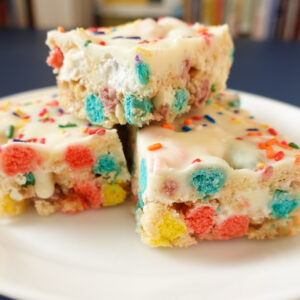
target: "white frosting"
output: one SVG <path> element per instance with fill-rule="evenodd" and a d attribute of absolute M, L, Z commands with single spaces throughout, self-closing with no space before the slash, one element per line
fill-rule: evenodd
<path fill-rule="evenodd" d="M 128 181 L 130 177 L 126 167 L 126 163 L 121 144 L 115 129 L 107 130 L 104 135 L 88 134 L 86 130 L 93 129 L 91 130 L 100 128 L 96 126 L 87 126 L 88 121 L 80 120 L 73 116 L 63 112 L 52 97 L 46 97 L 42 99 L 38 99 L 18 101 L 8 101 L 0 103 L 0 117 L 1 121 L 0 134 L 1 148 L 4 149 L 13 144 L 23 146 L 27 146 L 35 150 L 41 158 L 41 165 L 36 168 L 33 172 L 35 182 L 33 189 L 36 196 L 45 199 L 51 197 L 54 192 L 55 184 L 54 173 L 64 172 L 65 176 L 71 176 L 70 170 L 64 159 L 64 155 L 66 148 L 70 145 L 86 145 L 93 151 L 95 158 L 103 154 L 111 153 L 117 160 L 121 167 L 117 180 L 124 181 Z M 26 181 L 25 175 L 19 174 L 12 176 L 5 174 L 0 164 L 0 189 L 2 194 L 8 193 L 15 200 L 20 201 L 27 197 L 27 193 L 21 190 Z M 7 136 L 7 131 L 10 126 L 14 126 L 14 130 L 12 138 Z M 68 125 L 74 126 L 76 127 L 68 127 Z"/>
<path fill-rule="evenodd" d="M 292 164 L 299 151 L 294 149 L 285 149 L 276 144 L 272 145 L 275 154 L 281 151 L 284 153 L 284 159 L 277 161 L 273 158 L 267 158 L 265 150 L 258 147 L 259 143 L 264 143 L 275 138 L 280 142 L 288 140 L 279 134 L 275 136 L 270 133 L 268 125 L 262 125 L 253 120 L 249 113 L 240 109 L 229 109 L 228 100 L 235 98 L 230 94 L 223 94 L 220 100 L 214 100 L 212 104 L 207 104 L 204 108 L 194 109 L 189 113 L 179 118 L 172 124 L 175 130 L 166 129 L 158 125 L 146 127 L 137 132 L 136 160 L 138 166 L 142 159 L 146 159 L 147 171 L 147 187 L 142 197 L 145 203 L 155 201 L 170 204 L 174 202 L 195 202 L 199 200 L 199 196 L 195 190 L 190 184 L 190 176 L 195 170 L 205 167 L 214 167 L 223 170 L 227 176 L 224 188 L 211 197 L 218 198 L 222 202 L 222 197 L 228 197 L 228 190 L 233 184 L 233 200 L 245 206 L 243 212 L 247 212 L 251 218 L 262 218 L 270 213 L 269 204 L 272 197 L 269 188 L 260 189 L 259 184 L 262 179 L 263 170 L 256 169 L 262 166 L 271 166 L 275 169 L 284 164 Z M 163 192 L 163 186 L 166 181 L 177 182 L 177 187 L 172 195 Z M 192 120 L 192 124 L 187 125 L 191 130 L 187 132 L 182 131 L 185 120 Z M 148 147 L 159 142 L 163 147 L 153 151 L 149 151 Z M 220 215 L 226 216 L 233 213 L 229 205 Z M 201 117 L 201 120 L 193 120 L 194 116 Z M 196 159 L 200 159 L 200 162 L 192 163 Z M 240 182 L 240 186 L 236 185 L 235 181 Z M 262 135 L 251 135 L 258 132 Z"/>
<path fill-rule="evenodd" d="M 173 18 L 164 18 L 156 22 L 151 19 L 140 20 L 113 28 L 98 28 L 98 34 L 81 28 L 62 33 L 55 30 L 49 32 L 46 43 L 52 48 L 56 46 L 60 48 L 64 56 L 63 65 L 58 71 L 58 81 L 75 81 L 82 85 L 88 93 L 98 93 L 102 89 L 110 87 L 115 89 L 118 95 L 124 96 L 134 94 L 139 98 L 146 97 L 151 98 L 155 109 L 159 110 L 161 105 L 173 104 L 175 91 L 179 88 L 190 89 L 189 84 L 192 79 L 187 73 L 192 68 L 199 73 L 196 81 L 200 83 L 206 79 L 220 90 L 224 88 L 232 61 L 230 56 L 233 46 L 227 25 L 206 27 L 197 23 L 191 26 Z M 136 69 L 137 61 L 141 61 L 149 67 L 150 73 L 149 83 L 144 84 L 139 81 Z M 116 123 L 121 123 L 121 119 L 109 122 L 105 126 L 110 126 Z M 161 91 L 166 88 L 170 88 L 168 92 L 163 95 Z M 180 113 L 188 112 L 188 105 Z M 194 96 L 189 99 L 190 103 L 195 100 Z M 92 41 L 87 46 L 86 41 Z M 98 43 L 105 43 L 104 46 Z M 185 66 L 187 70 L 183 70 Z"/>

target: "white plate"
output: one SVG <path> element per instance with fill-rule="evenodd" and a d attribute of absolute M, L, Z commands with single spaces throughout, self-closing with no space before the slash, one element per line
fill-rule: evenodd
<path fill-rule="evenodd" d="M 135 224 L 129 203 L 118 207 L 88 212 L 73 216 L 58 214 L 48 217 L 38 217 L 33 211 L 0 226 L 0 293 L 23 299 L 73 299 L 140 299 L 226 299 L 294 299 L 300 297 L 300 237 L 279 239 L 274 241 L 253 241 L 242 239 L 223 241 L 202 242 L 197 246 L 187 249 L 152 249 L 141 244 L 135 232 Z M 250 110 L 261 122 L 269 124 L 289 136 L 296 142 L 300 143 L 300 109 L 283 103 L 251 94 L 242 93 L 242 106 Z M 23 98 L 37 98 L 46 93 L 56 93 L 55 88 L 38 90 L 14 96 L 10 99 Z"/>

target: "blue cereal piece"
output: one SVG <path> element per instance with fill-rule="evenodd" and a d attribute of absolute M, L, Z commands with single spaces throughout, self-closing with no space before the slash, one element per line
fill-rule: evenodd
<path fill-rule="evenodd" d="M 270 206 L 272 210 L 272 216 L 275 218 L 284 219 L 282 218 L 287 218 L 291 212 L 299 206 L 299 200 L 291 196 L 288 192 L 280 190 L 275 190 L 271 201 Z"/>
<path fill-rule="evenodd" d="M 97 124 L 101 125 L 103 122 L 105 117 L 104 116 L 104 107 L 102 103 L 99 98 L 93 94 L 90 94 L 86 97 L 85 102 L 85 107 L 87 118 L 90 121 L 95 124 Z"/>
<path fill-rule="evenodd" d="M 101 156 L 97 159 L 96 167 L 93 167 L 92 171 L 96 174 L 104 175 L 112 172 L 117 172 L 117 175 L 120 171 L 120 167 L 116 161 L 116 159 L 112 156 L 110 154 L 106 154 Z"/>
<path fill-rule="evenodd" d="M 143 208 L 144 204 L 142 197 L 143 193 L 145 192 L 147 185 L 147 169 L 146 160 L 143 158 L 141 161 L 139 171 L 139 178 L 138 182 L 139 188 L 140 189 L 138 193 L 138 201 L 136 207 L 136 212 L 139 208 Z"/>
<path fill-rule="evenodd" d="M 146 85 L 149 81 L 150 76 L 151 72 L 148 64 L 145 63 L 141 61 L 139 61 L 136 65 L 136 71 L 138 78 L 139 83 L 143 85 Z"/>
<path fill-rule="evenodd" d="M 147 168 L 145 159 L 143 158 L 141 161 L 139 172 L 139 178 L 138 183 L 140 190 L 142 194 L 145 192 L 147 185 Z"/>
<path fill-rule="evenodd" d="M 225 182 L 226 178 L 226 176 L 225 172 L 221 169 L 220 168 L 206 167 L 207 168 L 202 168 L 197 170 L 193 172 L 190 178 L 190 185 L 196 189 L 200 197 L 204 197 L 208 195 L 213 195 L 217 193 L 223 186 Z"/>
<path fill-rule="evenodd" d="M 147 114 L 152 112 L 153 108 L 152 101 L 148 98 L 144 97 L 141 101 L 137 99 L 135 95 L 129 95 L 125 97 L 124 107 L 125 113 L 125 117 L 128 123 L 136 126 L 140 126 L 145 122 L 146 122 L 145 118 Z"/>
<path fill-rule="evenodd" d="M 174 101 L 172 106 L 174 110 L 176 113 L 180 113 L 186 106 L 188 101 L 188 92 L 186 90 L 182 89 L 178 89 L 175 93 Z"/>

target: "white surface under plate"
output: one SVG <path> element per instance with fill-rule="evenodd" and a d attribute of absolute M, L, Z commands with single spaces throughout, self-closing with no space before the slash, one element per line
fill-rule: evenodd
<path fill-rule="evenodd" d="M 118 207 L 92 211 L 73 216 L 58 214 L 48 217 L 38 217 L 34 211 L 30 211 L 26 214 L 9 222 L 2 222 L 0 226 L 0 293 L 21 299 L 70 299 L 74 300 L 81 299 L 147 299 L 152 300 L 173 299 L 300 299 L 300 237 L 286 238 L 270 241 L 256 241 L 244 239 L 237 239 L 229 241 L 205 241 L 194 247 L 187 249 L 164 249 L 148 248 L 141 243 L 135 231 L 134 219 L 130 212 L 130 203 Z M 261 122 L 269 124 L 288 136 L 295 142 L 300 142 L 300 109 L 273 100 L 250 94 L 240 93 L 242 98 L 242 107 L 249 109 Z M 50 88 L 15 95 L 10 99 L 25 98 L 38 98 L 44 93 L 55 93 L 56 89 Z"/>

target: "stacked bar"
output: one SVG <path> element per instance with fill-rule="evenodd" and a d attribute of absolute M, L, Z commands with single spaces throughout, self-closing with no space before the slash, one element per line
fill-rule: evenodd
<path fill-rule="evenodd" d="M 260 124 L 247 112 L 239 108 L 239 98 L 235 94 L 223 92 L 232 62 L 233 45 L 227 26 L 206 27 L 200 24 L 188 24 L 173 18 L 162 18 L 157 21 L 150 19 L 140 20 L 117 27 L 78 29 L 66 32 L 61 28 L 48 33 L 47 41 L 50 51 L 47 63 L 55 69 L 59 91 L 59 102 L 64 110 L 95 125 L 110 128 L 116 124 L 127 124 L 131 132 L 131 146 L 134 158 L 132 186 L 132 192 L 136 202 L 137 230 L 145 243 L 151 246 L 172 246 L 187 247 L 205 239 L 225 240 L 244 236 L 260 239 L 296 234 L 300 227 L 300 151 L 298 146 L 267 125 Z M 85 170 L 92 178 L 92 182 L 105 180 L 110 188 L 106 195 L 115 195 L 115 185 L 126 183 L 129 179 L 123 154 L 114 130 L 101 134 L 104 129 L 91 129 L 97 132 L 95 139 L 104 139 L 90 159 Z M 70 189 L 81 196 L 85 188 L 77 188 L 77 180 L 73 180 L 76 169 L 69 165 L 64 154 L 63 159 L 56 164 L 59 170 L 72 170 Z M 41 152 L 28 169 L 19 172 L 25 184 L 29 173 L 41 168 L 44 157 Z M 109 146 L 105 147 L 109 133 L 114 136 L 111 145 L 116 145 L 115 153 Z M 99 192 L 89 192 L 93 197 L 105 193 L 105 187 Z M 86 173 L 80 170 L 80 183 Z M 89 156 L 78 154 L 79 160 Z M 91 207 L 94 201 L 88 200 Z M 12 192 L 6 191 L 12 198 Z"/>
<path fill-rule="evenodd" d="M 189 25 L 179 20 L 172 18 L 161 18 L 157 22 L 151 19 L 140 20 L 117 27 L 103 28 L 90 28 L 86 30 L 81 28 L 67 32 L 60 28 L 48 33 L 47 44 L 51 50 L 47 61 L 57 75 L 57 82 L 60 94 L 60 103 L 63 108 L 81 118 L 87 118 L 93 123 L 109 128 L 116 124 L 132 124 L 140 127 L 154 120 L 164 120 L 169 123 L 177 116 L 189 110 L 191 105 L 200 106 L 212 93 L 216 93 L 224 89 L 232 62 L 233 44 L 227 26 L 205 27 L 197 23 Z"/>
<path fill-rule="evenodd" d="M 223 240 L 245 236 L 258 239 L 273 238 L 283 235 L 293 235 L 299 232 L 300 222 L 300 151 L 298 146 L 267 125 L 257 123 L 249 113 L 237 107 L 239 100 L 235 94 L 221 93 L 213 100 L 208 100 L 203 108 L 195 109 L 181 117 L 171 124 L 164 123 L 143 128 L 135 132 L 135 172 L 132 186 L 137 202 L 136 212 L 137 229 L 145 243 L 151 246 L 172 246 L 187 247 L 204 239 L 212 239 Z"/>
<path fill-rule="evenodd" d="M 116 129 L 107 130 L 94 126 L 86 121 L 77 119 L 60 108 L 56 99 L 46 98 L 37 100 L 9 101 L 2 102 L 0 106 L 0 117 L 1 121 L 0 132 L 1 151 L 0 156 L 0 216 L 8 217 L 21 214 L 30 203 L 34 204 L 38 214 L 45 216 L 58 211 L 70 214 L 74 214 L 83 211 L 122 203 L 126 198 L 130 177 L 120 141 Z"/>

